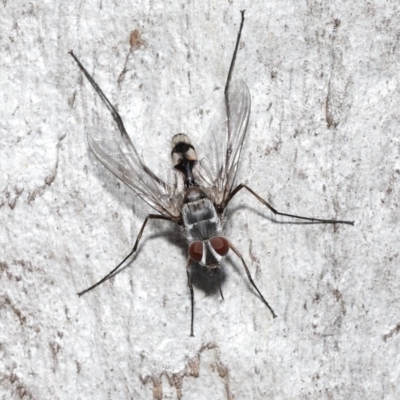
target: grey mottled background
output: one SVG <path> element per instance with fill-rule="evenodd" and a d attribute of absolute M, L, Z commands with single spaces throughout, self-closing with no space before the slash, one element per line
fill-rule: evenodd
<path fill-rule="evenodd" d="M 144 1 L 29 2 L 1 1 L 0 114 L 1 143 L 0 152 L 0 398 L 4 399 L 400 399 L 400 301 L 399 244 L 400 16 L 398 1 L 330 2 L 326 1 L 178 2 Z M 238 260 L 230 256 L 224 265 L 223 302 L 217 294 L 195 285 L 195 338 L 189 338 L 190 304 L 185 272 L 186 246 L 167 222 L 150 223 L 135 261 L 112 280 L 81 298 L 75 294 L 101 278 L 130 251 L 148 208 L 97 162 L 87 147 L 85 132 L 95 124 L 114 130 L 110 117 L 67 53 L 72 48 L 118 108 L 134 141 L 155 168 L 168 164 L 171 135 L 184 131 L 199 142 L 209 124 L 226 75 L 243 7 L 248 11 L 235 76 L 246 81 L 252 94 L 252 114 L 239 177 L 280 210 L 304 215 L 355 219 L 355 226 L 297 225 L 271 221 L 272 214 L 247 193 L 239 194 L 232 206 L 233 217 L 227 222 L 227 234 L 242 252 L 259 287 L 279 316 L 275 321 L 250 286 Z"/>

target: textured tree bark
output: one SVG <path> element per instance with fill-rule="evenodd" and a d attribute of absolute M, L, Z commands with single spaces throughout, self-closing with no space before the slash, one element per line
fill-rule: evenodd
<path fill-rule="evenodd" d="M 0 237 L 1 294 L 0 299 L 0 392 L 4 398 L 101 399 L 327 399 L 399 398 L 400 317 L 398 251 L 400 148 L 399 34 L 400 18 L 397 2 L 376 1 L 357 5 L 319 1 L 309 2 L 175 3 L 153 2 L 44 2 L 33 4 L 4 1 L 1 6 L 1 56 Z M 278 316 L 275 320 L 249 283 L 240 261 L 232 253 L 223 265 L 222 288 L 225 300 L 221 300 L 218 288 L 198 271 L 193 280 L 195 303 L 195 338 L 190 337 L 190 296 L 185 269 L 188 248 L 174 226 L 164 221 L 150 221 L 133 261 L 114 278 L 80 298 L 75 294 L 96 282 L 129 253 L 149 208 L 95 160 L 87 145 L 85 133 L 92 126 L 115 129 L 109 114 L 67 53 L 72 49 L 118 109 L 133 140 L 156 170 L 169 170 L 171 136 L 182 131 L 200 144 L 221 98 L 240 20 L 240 9 L 246 9 L 246 19 L 233 78 L 245 80 L 252 95 L 252 112 L 238 178 L 282 212 L 311 216 L 355 220 L 355 227 L 296 223 L 286 218 L 276 218 L 247 192 L 236 195 L 226 225 L 227 235 L 243 256 L 258 287 Z M 197 146 L 199 157 L 208 150 Z"/>

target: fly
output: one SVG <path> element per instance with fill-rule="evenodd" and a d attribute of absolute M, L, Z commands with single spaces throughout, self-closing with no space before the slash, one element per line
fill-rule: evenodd
<path fill-rule="evenodd" d="M 171 156 L 177 179 L 172 183 L 163 180 L 150 169 L 139 154 L 125 129 L 123 122 L 119 114 L 100 88 L 71 50 L 71 55 L 110 112 L 118 128 L 109 139 L 92 132 L 88 133 L 88 141 L 92 151 L 103 165 L 130 187 L 138 196 L 157 212 L 149 214 L 145 219 L 130 253 L 111 271 L 95 284 L 77 294 L 80 296 L 90 291 L 112 277 L 136 251 L 145 228 L 149 220 L 165 220 L 176 224 L 177 228 L 186 237 L 188 245 L 188 255 L 186 269 L 191 302 L 191 316 L 190 335 L 193 336 L 194 314 L 194 293 L 191 278 L 190 267 L 193 261 L 203 266 L 209 271 L 218 274 L 222 261 L 230 250 L 240 259 L 250 282 L 275 319 L 276 314 L 264 297 L 253 280 L 243 257 L 234 244 L 223 235 L 223 222 L 226 209 L 233 197 L 243 189 L 247 191 L 276 215 L 320 223 L 353 225 L 355 221 L 313 218 L 279 212 L 244 183 L 235 184 L 235 180 L 250 113 L 250 93 L 246 84 L 241 81 L 235 83 L 231 80 L 244 22 L 244 11 L 241 11 L 241 21 L 224 91 L 223 112 L 213 119 L 211 131 L 214 136 L 210 144 L 211 157 L 199 161 L 195 149 L 187 135 L 181 133 L 173 136 Z M 221 296 L 223 299 L 222 291 L 219 283 Z"/>

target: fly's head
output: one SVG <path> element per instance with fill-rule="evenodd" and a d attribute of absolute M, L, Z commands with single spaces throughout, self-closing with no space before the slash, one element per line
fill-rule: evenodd
<path fill-rule="evenodd" d="M 189 256 L 193 261 L 197 262 L 201 265 L 205 266 L 208 270 L 219 268 L 222 260 L 228 252 L 230 247 L 229 241 L 225 238 L 221 236 L 216 236 L 207 240 L 199 241 L 194 242 L 189 245 L 189 251 L 188 249 Z"/>

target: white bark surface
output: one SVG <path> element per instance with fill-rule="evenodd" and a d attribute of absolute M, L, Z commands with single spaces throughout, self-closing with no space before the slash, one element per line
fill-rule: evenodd
<path fill-rule="evenodd" d="M 29 2 L 4 0 L 0 5 L 1 45 L 0 248 L 0 398 L 9 399 L 400 399 L 400 283 L 399 260 L 400 97 L 399 74 L 400 52 L 400 15 L 398 1 L 342 2 L 315 1 L 189 2 L 133 1 Z M 73 50 L 119 110 L 136 145 L 156 168 L 169 162 L 170 140 L 175 133 L 186 132 L 196 142 L 207 129 L 215 103 L 209 99 L 220 96 L 224 85 L 240 20 L 239 10 L 246 8 L 246 20 L 234 76 L 247 82 L 252 95 L 252 112 L 238 182 L 245 182 L 281 211 L 310 216 L 356 220 L 355 226 L 285 224 L 246 193 L 238 194 L 230 210 L 235 211 L 227 223 L 227 235 L 243 254 L 259 288 L 279 316 L 275 321 L 249 284 L 239 260 L 230 255 L 224 264 L 224 299 L 195 281 L 195 338 L 190 338 L 190 301 L 185 272 L 186 244 L 168 222 L 150 223 L 133 262 L 109 282 L 80 298 L 75 294 L 100 279 L 129 252 L 149 208 L 95 160 L 87 145 L 85 133 L 93 124 L 115 129 L 108 113 L 67 52 Z"/>

